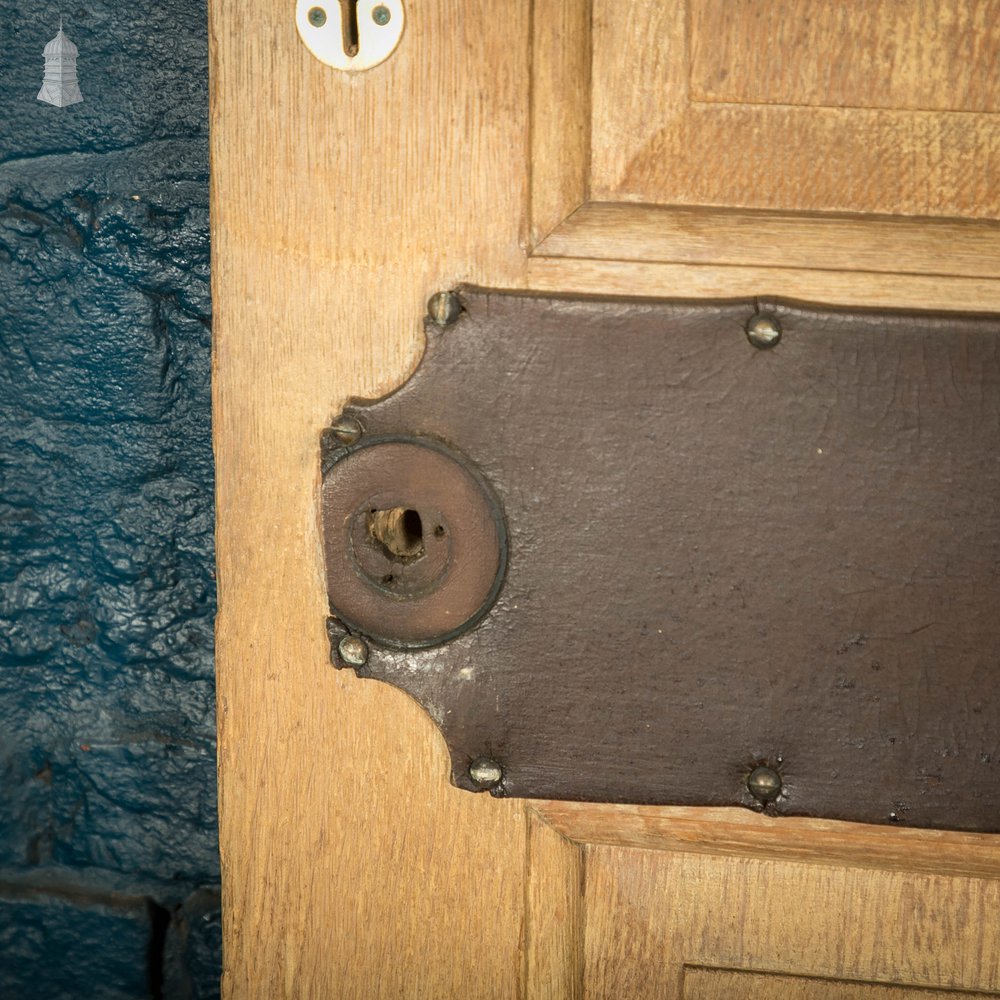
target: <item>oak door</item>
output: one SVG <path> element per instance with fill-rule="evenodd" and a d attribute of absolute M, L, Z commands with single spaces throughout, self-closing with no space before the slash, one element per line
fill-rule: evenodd
<path fill-rule="evenodd" d="M 322 64 L 301 44 L 292 0 L 211 0 L 213 263 L 215 311 L 215 439 L 218 467 L 218 687 L 221 830 L 227 998 L 342 997 L 910 998 L 1000 991 L 1000 842 L 989 836 L 763 817 L 748 811 L 613 806 L 496 799 L 451 788 L 447 753 L 433 722 L 402 692 L 330 667 L 319 521 L 318 434 L 350 396 L 380 396 L 404 380 L 420 359 L 427 296 L 460 283 L 569 292 L 692 297 L 775 295 L 846 305 L 1000 310 L 999 0 L 404 0 L 405 32 L 394 54 L 366 72 L 341 72 Z M 337 22 L 352 0 L 316 0 Z M 375 0 L 356 0 L 357 17 L 372 17 Z"/>

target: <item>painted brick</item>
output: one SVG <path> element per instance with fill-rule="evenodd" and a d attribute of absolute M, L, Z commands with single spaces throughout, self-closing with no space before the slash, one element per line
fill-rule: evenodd
<path fill-rule="evenodd" d="M 83 103 L 60 109 L 35 101 L 43 70 L 42 48 L 59 27 L 52 7 L 0 0 L 5 50 L 0 79 L 0 403 L 0 713 L 5 720 L 0 736 L 0 868 L 14 899 L 0 903 L 0 996 L 218 996 L 218 902 L 219 871 L 215 807 L 213 621 L 215 604 L 209 378 L 210 337 L 207 114 L 207 32 L 204 2 L 165 0 L 145 6 L 110 0 L 65 9 L 65 31 L 76 45 Z M 79 876 L 93 897 L 72 889 Z M 58 966 L 61 951 L 75 978 Z M 95 898 L 133 901 L 106 906 Z M 34 982 L 42 992 L 12 988 Z M 51 894 L 37 895 L 41 878 Z"/>
<path fill-rule="evenodd" d="M 152 995 L 147 975 L 146 957 L 150 936 L 148 910 L 141 900 L 113 907 L 39 896 L 28 900 L 0 900 L 0 952 L 4 957 L 0 989 L 0 996 L 30 1000 L 135 1000 Z"/>

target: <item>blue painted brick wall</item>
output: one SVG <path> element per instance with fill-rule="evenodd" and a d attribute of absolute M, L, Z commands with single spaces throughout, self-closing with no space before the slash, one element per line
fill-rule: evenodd
<path fill-rule="evenodd" d="M 209 290 L 206 12 L 202 1 L 162 0 L 152 4 L 81 0 L 74 6 L 0 0 L 0 661 L 0 996 L 15 998 L 201 998 L 218 996 L 220 941 L 214 747 L 212 485 L 209 382 Z M 60 109 L 38 102 L 44 44 L 56 33 L 60 13 L 78 50 L 82 104 Z"/>

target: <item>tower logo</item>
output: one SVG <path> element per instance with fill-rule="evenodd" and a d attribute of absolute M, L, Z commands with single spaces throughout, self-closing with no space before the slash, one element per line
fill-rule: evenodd
<path fill-rule="evenodd" d="M 60 18 L 60 27 L 56 36 L 46 44 L 44 51 L 45 67 L 42 87 L 37 96 L 38 100 L 60 107 L 71 105 L 83 101 L 77 78 L 77 64 L 78 49 L 64 33 Z"/>

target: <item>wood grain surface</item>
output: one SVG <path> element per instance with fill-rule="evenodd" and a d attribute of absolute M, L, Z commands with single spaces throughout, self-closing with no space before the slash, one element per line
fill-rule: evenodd
<path fill-rule="evenodd" d="M 405 695 L 333 670 L 329 662 L 318 511 L 319 433 L 350 395 L 377 396 L 404 379 L 422 353 L 424 304 L 431 293 L 465 278 L 499 284 L 518 283 L 524 265 L 518 242 L 526 204 L 528 4 L 473 0 L 458 19 L 449 3 L 408 4 L 406 33 L 393 59 L 362 75 L 341 74 L 316 61 L 299 41 L 289 3 L 272 0 L 248 9 L 234 0 L 212 0 L 212 196 L 219 607 L 217 639 L 220 795 L 225 924 L 225 995 L 231 1000 L 255 997 L 514 997 L 520 988 L 525 824 L 521 805 L 468 795 L 449 786 L 447 755 L 430 719 Z M 504 24 L 504 32 L 482 30 L 485 23 Z"/>
<path fill-rule="evenodd" d="M 715 969 L 694 966 L 685 968 L 683 982 L 683 1000 L 727 1000 L 738 997 L 742 1000 L 953 1000 L 964 999 L 995 1000 L 1000 994 L 946 989 L 916 987 L 901 985 L 798 976 L 740 970 Z"/>
<path fill-rule="evenodd" d="M 597 244 L 592 258 L 573 247 L 569 257 L 532 256 L 528 262 L 528 275 L 533 289 L 591 295 L 596 290 L 624 296 L 723 298 L 758 295 L 763 290 L 784 297 L 857 306 L 942 310 L 971 309 L 990 312 L 1000 311 L 1000 280 L 945 277 L 934 275 L 883 274 L 856 270 L 834 271 L 787 266 L 759 267 L 742 265 L 650 263 L 615 259 Z"/>
<path fill-rule="evenodd" d="M 590 149 L 591 53 L 590 3 L 568 3 L 563 0 L 534 0 L 531 45 L 531 148 L 530 171 L 531 213 L 528 247 L 535 246 L 588 198 Z"/>
<path fill-rule="evenodd" d="M 879 827 L 838 821 L 792 818 L 778 819 L 741 809 L 717 808 L 632 806 L 558 801 L 535 801 L 529 808 L 545 823 L 573 843 L 704 854 L 779 859 L 889 871 L 921 872 L 932 875 L 950 874 L 1000 879 L 1000 839 L 995 835 Z"/>
<path fill-rule="evenodd" d="M 995 65 L 1000 35 L 996 1 L 890 4 L 789 0 L 775 4 L 697 0 L 686 18 L 686 3 L 637 0 L 624 10 L 615 0 L 594 0 L 591 198 L 598 200 L 766 209 L 994 219 L 1000 212 L 1000 123 L 996 116 L 996 74 L 976 67 Z"/>
<path fill-rule="evenodd" d="M 626 203 L 589 202 L 573 213 L 534 250 L 537 256 L 547 256 L 722 265 L 763 268 L 782 267 L 828 272 L 845 271 L 887 275 L 920 275 L 998 278 L 1000 274 L 1000 226 L 996 222 L 825 215 L 818 213 L 784 213 L 696 208 L 674 208 Z"/>
<path fill-rule="evenodd" d="M 692 101 L 996 113 L 1000 108 L 1000 90 L 995 69 L 1000 61 L 999 0 L 911 0 L 904 4 L 831 0 L 688 0 L 690 53 L 690 96 Z"/>
<path fill-rule="evenodd" d="M 530 807 L 525 810 L 528 826 L 528 848 L 525 901 L 525 995 L 533 1000 L 583 1000 L 586 992 L 583 963 L 585 870 L 582 846 L 564 836 Z"/>
<path fill-rule="evenodd" d="M 673 186 L 662 194 L 655 181 L 644 188 L 630 177 L 634 161 L 641 152 L 659 142 L 661 132 L 682 122 L 689 103 L 685 4 L 680 1 L 636 0 L 625 8 L 611 0 L 587 0 L 592 3 L 591 46 L 592 50 L 588 174 L 589 200 L 612 201 L 626 198 L 655 203 L 672 203 L 677 200 Z M 660 164 L 659 186 L 665 189 L 675 175 L 673 165 L 667 160 Z M 717 152 L 700 147 L 690 153 L 708 163 Z"/>
<path fill-rule="evenodd" d="M 738 997 L 785 998 L 785 975 L 834 980 L 830 991 L 801 995 L 836 999 L 846 994 L 836 980 L 853 980 L 862 986 L 846 997 L 882 1000 L 879 991 L 865 989 L 867 983 L 955 990 L 996 990 L 1000 984 L 1000 952 L 995 908 L 1000 904 L 1000 881 L 885 872 L 876 877 L 863 869 L 744 858 L 722 859 L 690 854 L 667 854 L 595 846 L 586 850 L 585 970 L 588 1000 L 686 998 L 685 979 L 699 1000 L 731 1000 Z M 769 983 L 737 976 L 691 983 L 690 965 L 779 974 Z"/>
<path fill-rule="evenodd" d="M 480 0 L 407 2 L 407 30 L 394 57 L 366 74 L 343 75 L 318 63 L 300 43 L 288 2 L 210 0 L 213 266 L 219 597 L 217 645 L 226 1000 L 323 997 L 490 998 L 579 996 L 608 995 L 617 976 L 649 984 L 661 973 L 662 997 L 682 997 L 685 965 L 901 984 L 998 989 L 995 878 L 997 850 L 987 841 L 940 840 L 943 835 L 845 829 L 803 819 L 777 831 L 756 817 L 565 804 L 526 817 L 524 805 L 452 789 L 444 743 L 423 711 L 400 691 L 333 671 L 328 661 L 318 505 L 318 434 L 350 396 L 377 397 L 404 380 L 422 355 L 424 301 L 431 292 L 460 283 L 630 295 L 721 297 L 772 294 L 843 304 L 1000 310 L 1000 283 L 988 277 L 938 277 L 931 246 L 914 274 L 869 271 L 840 248 L 842 270 L 812 269 L 791 258 L 768 266 L 699 261 L 664 262 L 652 247 L 625 261 L 598 244 L 556 258 L 523 254 L 591 196 L 660 200 L 668 160 L 641 159 L 675 109 L 671 55 L 679 2 L 596 0 L 593 92 L 582 83 L 553 111 L 554 131 L 539 130 L 551 94 L 530 86 L 570 88 L 590 64 L 590 0 L 536 0 L 534 39 L 528 0 Z M 971 116 L 949 134 L 946 117 L 907 146 L 919 183 L 864 179 L 854 204 L 994 214 L 997 201 L 992 139 Z M 678 201 L 703 199 L 721 162 L 729 171 L 724 204 L 752 203 L 765 168 L 725 149 L 740 134 L 724 132 L 680 162 Z M 787 190 L 800 194 L 818 184 L 815 205 L 840 204 L 852 190 L 822 146 L 810 152 L 802 137 L 797 162 L 807 173 Z M 713 1000 L 751 980 L 691 978 Z M 666 52 L 640 47 L 618 58 L 631 37 L 658 40 Z M 657 182 L 629 188 L 629 171 Z M 942 180 L 937 196 L 919 185 Z"/>

